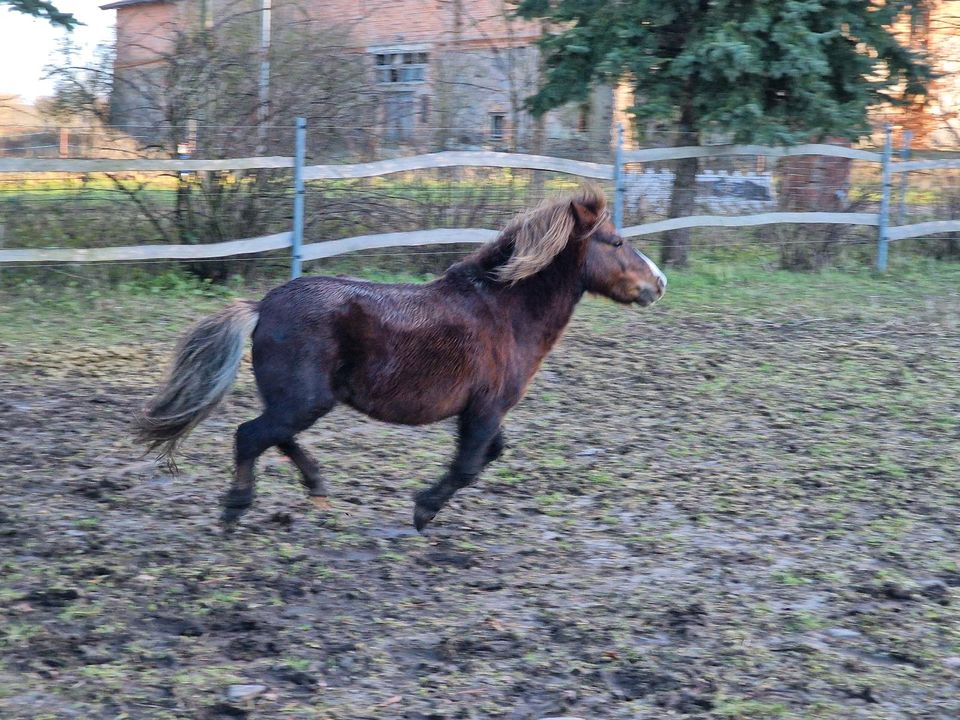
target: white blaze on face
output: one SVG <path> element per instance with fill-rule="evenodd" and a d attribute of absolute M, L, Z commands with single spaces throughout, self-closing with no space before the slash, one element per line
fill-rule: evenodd
<path fill-rule="evenodd" d="M 661 283 L 661 289 L 665 291 L 667 284 L 667 279 L 665 275 L 653 261 L 637 249 L 635 249 L 636 254 L 645 262 L 651 272 Z"/>

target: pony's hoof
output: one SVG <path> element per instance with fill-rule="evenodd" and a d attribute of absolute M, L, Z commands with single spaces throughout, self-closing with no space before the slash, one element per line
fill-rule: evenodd
<path fill-rule="evenodd" d="M 225 507 L 222 512 L 220 518 L 220 523 L 225 533 L 230 533 L 234 531 L 238 525 L 240 518 L 246 508 Z"/>
<path fill-rule="evenodd" d="M 249 508 L 253 503 L 255 495 L 253 491 L 235 488 L 231 488 L 223 498 L 222 503 L 223 508 L 220 519 L 221 523 L 225 528 L 234 529 L 240 518 Z"/>
<path fill-rule="evenodd" d="M 324 496 L 310 496 L 309 501 L 320 511 L 328 512 L 333 509 L 328 497 Z"/>
<path fill-rule="evenodd" d="M 437 511 L 425 508 L 426 507 L 416 504 L 414 511 L 414 525 L 417 531 L 420 532 L 431 522 L 436 515 Z"/>

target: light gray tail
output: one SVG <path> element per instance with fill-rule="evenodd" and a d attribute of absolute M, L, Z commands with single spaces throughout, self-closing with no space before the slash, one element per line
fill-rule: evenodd
<path fill-rule="evenodd" d="M 182 339 L 176 351 L 173 365 L 165 385 L 136 420 L 136 437 L 148 445 L 148 452 L 159 450 L 159 456 L 172 463 L 172 457 L 178 445 L 194 427 L 211 413 L 226 395 L 235 378 L 243 356 L 246 341 L 256 326 L 259 316 L 257 303 L 249 301 L 237 301 L 225 309 L 198 322 Z"/>

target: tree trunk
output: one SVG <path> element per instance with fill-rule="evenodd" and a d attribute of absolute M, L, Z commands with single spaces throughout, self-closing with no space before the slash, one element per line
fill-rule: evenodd
<path fill-rule="evenodd" d="M 838 212 L 852 212 L 860 201 L 848 202 L 847 197 L 852 163 L 851 159 L 826 156 L 801 156 L 781 159 L 778 165 L 779 185 L 779 210 L 786 212 L 806 212 L 815 211 Z M 840 244 L 847 229 L 844 225 L 805 225 L 773 225 L 769 233 L 780 246 L 780 267 L 787 270 L 800 271 L 818 271 L 834 262 L 839 252 Z M 825 142 L 849 147 L 849 142 L 827 138 Z"/>
<path fill-rule="evenodd" d="M 190 210 L 190 189 L 189 184 L 182 174 L 178 173 L 177 186 L 176 190 L 174 215 L 177 241 L 181 244 L 194 244 L 195 239 L 190 231 L 191 225 L 189 218 Z"/>
<path fill-rule="evenodd" d="M 686 158 L 677 161 L 674 181 L 668 215 L 669 218 L 685 217 L 694 214 L 696 191 L 696 177 L 699 167 L 698 158 Z M 690 228 L 683 228 L 665 232 L 660 252 L 662 264 L 666 266 L 685 267 L 688 262 L 689 241 L 691 232 Z"/>
<path fill-rule="evenodd" d="M 675 174 L 672 190 L 668 218 L 674 218 L 688 216 L 694 214 L 696 193 L 696 177 L 699 167 L 699 158 L 685 158 L 676 161 Z M 689 227 L 665 232 L 661 247 L 661 261 L 664 266 L 683 267 L 687 266 L 690 235 Z M 682 110 L 678 129 L 678 133 L 674 146 L 681 147 L 698 143 L 695 133 L 692 108 L 688 103 Z"/>
<path fill-rule="evenodd" d="M 546 126 L 546 114 L 542 114 L 532 118 L 533 122 L 531 148 L 530 152 L 537 155 L 545 154 Z M 526 204 L 533 205 L 540 202 L 545 197 L 545 189 L 546 173 L 537 170 L 533 170 Z M 538 48 L 537 53 L 537 74 L 536 81 L 538 88 L 542 84 L 546 76 L 546 67 L 544 54 Z M 546 37 L 550 29 L 550 25 L 548 21 L 541 19 L 540 30 L 542 36 Z"/>
<path fill-rule="evenodd" d="M 545 185 L 546 173 L 538 170 L 531 170 L 532 176 L 528 193 L 527 204 L 534 205 L 542 200 L 545 194 Z M 533 154 L 540 155 L 544 154 L 545 138 L 546 128 L 545 115 L 537 116 L 533 121 L 534 125 L 532 134 L 531 151 Z"/>

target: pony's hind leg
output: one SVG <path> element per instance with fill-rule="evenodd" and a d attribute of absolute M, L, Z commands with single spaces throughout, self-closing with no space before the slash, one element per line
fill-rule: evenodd
<path fill-rule="evenodd" d="M 257 458 L 268 449 L 276 446 L 297 466 L 303 477 L 303 482 L 312 496 L 324 496 L 326 492 L 317 464 L 296 442 L 295 436 L 308 428 L 337 404 L 330 383 L 330 376 L 324 369 L 336 365 L 328 347 L 325 343 L 308 344 L 302 336 L 285 327 L 275 314 L 261 312 L 261 319 L 253 338 L 253 370 L 265 409 L 261 416 L 239 426 L 236 435 L 236 478 L 223 500 L 223 520 L 228 523 L 235 522 L 252 503 L 255 495 L 254 469 Z"/>
<path fill-rule="evenodd" d="M 221 519 L 224 524 L 234 524 L 252 503 L 255 496 L 255 466 L 257 458 L 270 447 L 285 439 L 286 434 L 282 432 L 274 420 L 265 414 L 238 426 L 235 436 L 235 479 L 223 499 L 223 511 Z"/>
<path fill-rule="evenodd" d="M 222 521 L 227 524 L 235 523 L 252 503 L 255 496 L 255 464 L 260 455 L 271 447 L 278 446 L 285 452 L 284 448 L 295 450 L 291 458 L 304 475 L 304 483 L 318 494 L 324 494 L 324 487 L 316 464 L 299 446 L 294 439 L 295 435 L 308 427 L 330 408 L 325 408 L 321 411 L 298 413 L 291 419 L 288 414 L 281 415 L 268 411 L 251 421 L 241 424 L 236 431 L 235 451 L 236 473 L 234 481 L 224 497 Z"/>
<path fill-rule="evenodd" d="M 295 440 L 291 440 L 278 444 L 278 449 L 286 455 L 295 465 L 301 473 L 301 480 L 311 500 L 319 507 L 324 509 L 328 507 L 327 497 L 328 493 L 318 465 L 312 456 Z"/>

